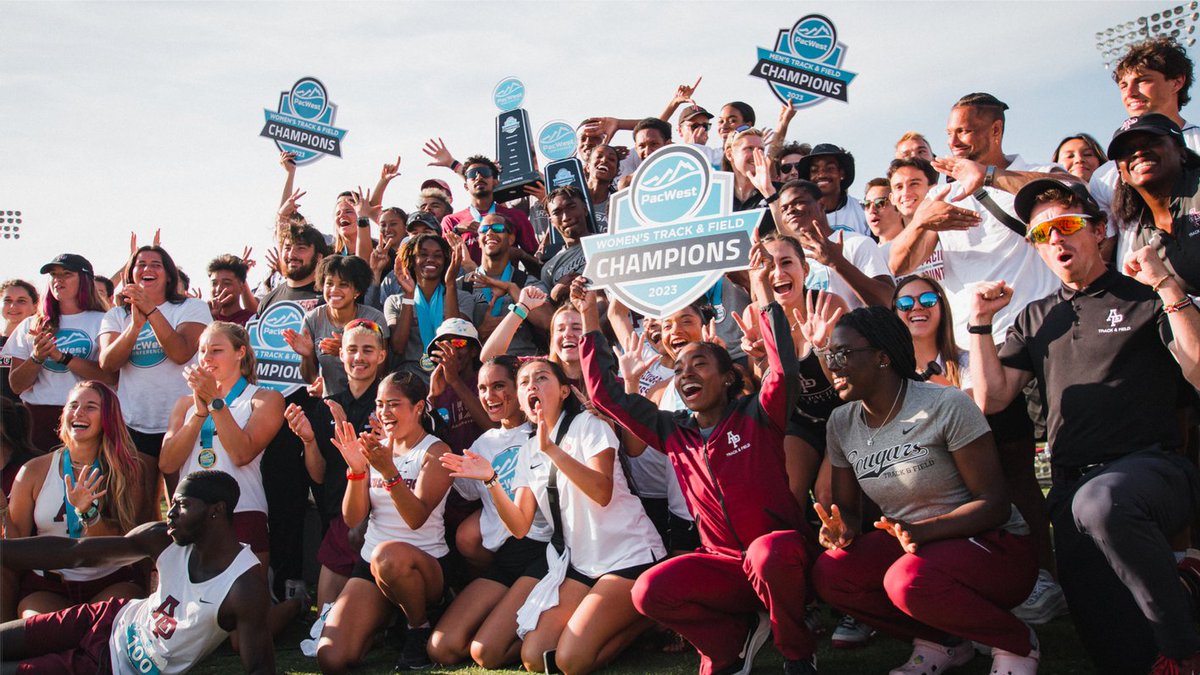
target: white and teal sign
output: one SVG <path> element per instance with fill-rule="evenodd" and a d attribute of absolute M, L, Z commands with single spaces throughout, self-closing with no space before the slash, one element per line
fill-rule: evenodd
<path fill-rule="evenodd" d="M 55 336 L 56 344 L 59 351 L 64 354 L 70 354 L 73 358 L 91 359 L 95 343 L 90 335 L 82 330 L 70 328 L 58 329 Z M 42 367 L 52 372 L 63 373 L 68 372 L 68 367 L 48 358 Z"/>
<path fill-rule="evenodd" d="M 341 144 L 347 130 L 334 127 L 337 106 L 330 101 L 326 87 L 314 77 L 304 77 L 296 82 L 290 91 L 281 92 L 277 111 L 264 110 L 266 122 L 259 135 L 272 139 L 280 151 L 296 153 L 296 165 L 313 162 L 325 155 L 341 157 Z"/>
<path fill-rule="evenodd" d="M 544 157 L 549 160 L 554 161 L 565 159 L 571 156 L 575 151 L 577 141 L 574 129 L 571 125 L 565 122 L 556 120 L 548 123 L 541 128 L 538 135 L 538 147 Z"/>
<path fill-rule="evenodd" d="M 522 82 L 515 77 L 510 76 L 503 79 L 496 85 L 493 91 L 493 100 L 496 106 L 502 111 L 507 112 L 518 108 L 523 101 L 525 94 L 525 88 Z"/>
<path fill-rule="evenodd" d="M 611 197 L 608 233 L 584 237 L 581 242 L 587 263 L 583 274 L 598 288 L 607 288 L 629 308 L 653 318 L 663 318 L 684 308 L 712 288 L 726 272 L 748 269 L 753 233 L 763 217 L 764 210 L 733 212 L 733 173 L 714 171 L 705 155 L 690 145 L 667 145 L 646 158 L 635 173 L 630 187 Z"/>
<path fill-rule="evenodd" d="M 288 328 L 302 333 L 305 311 L 298 303 L 290 301 L 273 302 L 264 313 L 249 321 L 246 327 L 257 362 L 258 385 L 279 391 L 286 396 L 298 390 L 306 384 L 300 372 L 301 357 L 293 351 L 284 338 L 284 333 Z"/>
<path fill-rule="evenodd" d="M 780 29 L 774 49 L 758 48 L 758 61 L 750 75 L 767 81 L 776 97 L 785 104 L 791 102 L 795 108 L 813 106 L 829 98 L 847 103 L 847 87 L 858 74 L 840 69 L 847 47 L 838 41 L 835 25 L 826 17 L 818 14 L 810 14 L 800 19 L 790 30 Z"/>

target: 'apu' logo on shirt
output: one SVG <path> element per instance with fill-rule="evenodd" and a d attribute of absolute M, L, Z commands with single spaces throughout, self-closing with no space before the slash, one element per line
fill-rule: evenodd
<path fill-rule="evenodd" d="M 1111 309 L 1106 319 L 1110 325 L 1110 327 L 1114 327 L 1120 323 L 1124 320 L 1124 316 L 1119 313 L 1117 309 Z"/>

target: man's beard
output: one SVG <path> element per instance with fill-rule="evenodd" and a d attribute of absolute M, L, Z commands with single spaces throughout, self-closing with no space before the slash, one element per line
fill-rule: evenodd
<path fill-rule="evenodd" d="M 306 279 L 314 273 L 318 263 L 314 260 L 312 262 L 299 268 L 288 268 L 285 276 L 290 280 L 295 281 L 300 281 Z"/>

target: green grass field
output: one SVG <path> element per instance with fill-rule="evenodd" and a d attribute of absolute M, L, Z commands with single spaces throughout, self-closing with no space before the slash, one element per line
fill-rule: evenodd
<path fill-rule="evenodd" d="M 822 636 L 818 656 L 818 668 L 823 675 L 868 675 L 886 672 L 902 663 L 909 655 L 910 645 L 887 637 L 877 636 L 863 649 L 848 651 L 831 649 L 827 633 Z M 1087 660 L 1069 619 L 1063 618 L 1037 629 L 1042 645 L 1041 673 L 1047 675 L 1092 673 L 1093 669 Z M 654 648 L 649 640 L 643 640 L 624 653 L 616 662 L 602 672 L 617 675 L 632 675 L 644 673 L 685 674 L 698 672 L 697 654 L 664 654 Z M 276 641 L 277 668 L 280 673 L 314 674 L 319 673 L 315 659 L 304 658 L 297 645 L 306 635 L 308 624 L 296 623 Z M 207 675 L 222 675 L 242 671 L 237 657 L 226 644 L 192 672 Z M 390 673 L 399 653 L 392 644 L 380 644 L 372 651 L 367 661 L 358 671 L 365 674 Z M 761 674 L 782 672 L 782 657 L 768 644 L 756 658 L 754 673 Z M 977 656 L 971 663 L 955 672 L 971 675 L 988 673 L 991 657 Z M 507 671 L 489 671 L 475 667 L 460 666 L 452 668 L 436 668 L 421 672 L 432 673 L 461 673 L 471 675 L 495 672 L 515 672 L 515 668 Z M 831 631 L 833 618 L 826 621 Z"/>

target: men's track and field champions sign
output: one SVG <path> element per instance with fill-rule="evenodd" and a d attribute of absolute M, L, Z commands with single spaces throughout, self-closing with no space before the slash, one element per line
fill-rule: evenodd
<path fill-rule="evenodd" d="M 790 101 L 795 108 L 812 106 L 829 99 L 847 102 L 847 88 L 857 74 L 840 69 L 847 47 L 838 41 L 836 29 L 831 21 L 823 15 L 811 14 L 800 19 L 790 30 L 780 28 L 774 49 L 758 48 L 758 60 L 750 75 L 767 81 L 773 93 L 785 106 Z"/>
<path fill-rule="evenodd" d="M 714 171 L 705 155 L 689 145 L 668 145 L 651 154 L 637 169 L 630 187 L 611 196 L 608 233 L 584 237 L 581 241 L 586 259 L 585 275 L 595 288 L 606 288 L 630 309 L 654 318 L 663 318 L 679 311 L 710 290 L 726 272 L 748 269 L 753 233 L 766 212 L 758 209 L 733 213 L 733 173 Z"/>

